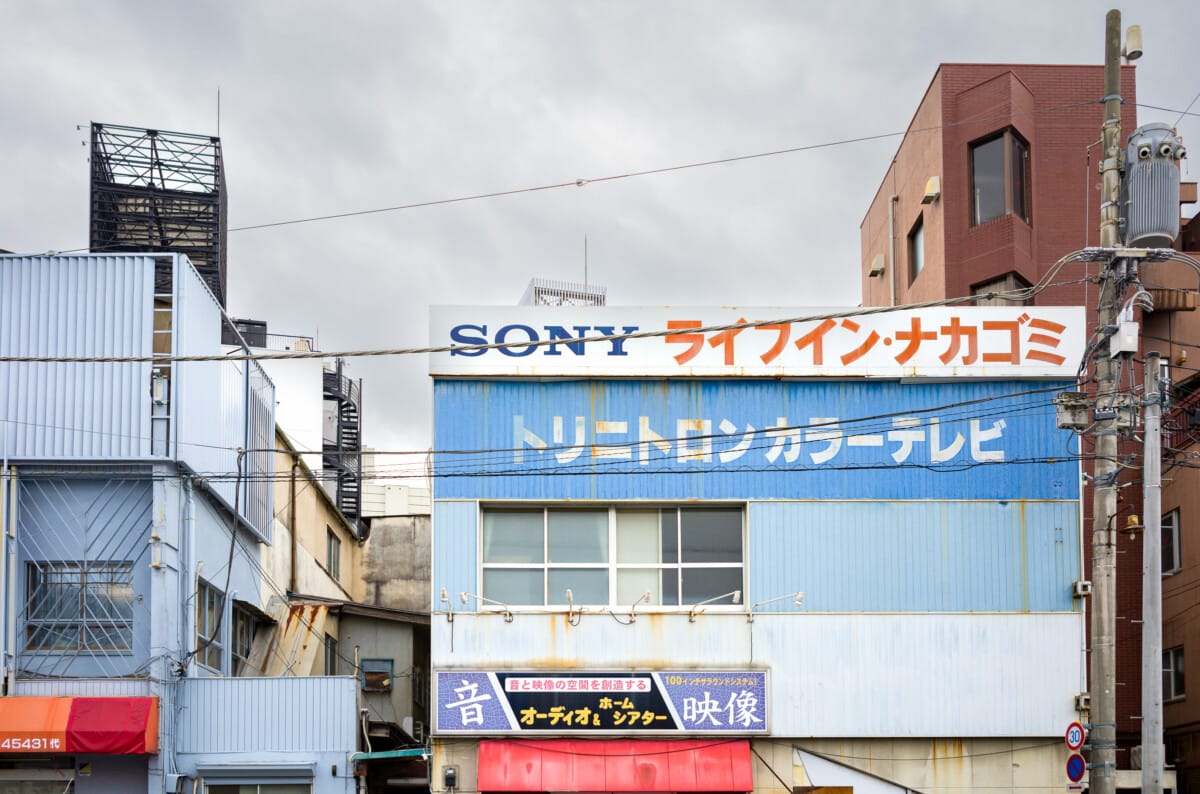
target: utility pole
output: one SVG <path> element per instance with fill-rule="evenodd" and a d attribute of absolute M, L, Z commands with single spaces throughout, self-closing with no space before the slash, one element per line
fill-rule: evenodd
<path fill-rule="evenodd" d="M 1093 486 L 1092 575 L 1093 586 L 1092 641 L 1090 664 L 1091 742 L 1090 761 L 1090 791 L 1094 794 L 1115 794 L 1116 751 L 1115 664 L 1115 529 L 1117 457 L 1116 363 L 1102 344 L 1096 355 L 1096 419 L 1093 432 L 1095 451 Z M 1111 9 L 1106 16 L 1104 83 L 1105 118 L 1102 128 L 1103 149 L 1100 247 L 1115 250 L 1120 244 L 1120 95 L 1121 11 Z M 1098 318 L 1101 339 L 1117 325 L 1121 262 L 1112 257 L 1102 262 Z"/>
<path fill-rule="evenodd" d="M 1161 458 L 1161 417 L 1162 405 L 1160 357 L 1158 352 L 1148 352 L 1145 357 L 1143 488 L 1144 500 L 1142 634 L 1142 655 L 1141 794 L 1161 794 L 1163 790 L 1163 772 L 1165 761 L 1163 742 L 1162 685 L 1162 603 Z"/>

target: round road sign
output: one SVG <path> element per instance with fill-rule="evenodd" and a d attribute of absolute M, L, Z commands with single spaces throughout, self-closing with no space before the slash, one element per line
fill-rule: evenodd
<path fill-rule="evenodd" d="M 1065 734 L 1065 740 L 1067 748 L 1072 751 L 1077 751 L 1083 746 L 1086 735 L 1083 726 L 1080 722 L 1076 721 L 1069 724 Z"/>
<path fill-rule="evenodd" d="M 1076 752 L 1068 758 L 1066 764 L 1066 771 L 1068 778 L 1071 782 L 1078 782 L 1082 780 L 1086 769 L 1086 764 L 1084 758 Z"/>

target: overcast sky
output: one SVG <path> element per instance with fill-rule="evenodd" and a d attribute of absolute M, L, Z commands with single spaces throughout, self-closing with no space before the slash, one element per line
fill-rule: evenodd
<path fill-rule="evenodd" d="M 903 131 L 940 62 L 1102 63 L 1105 2 L 576 2 L 27 2 L 0 0 L 0 247 L 25 253 L 85 247 L 88 237 L 87 124 L 95 121 L 216 135 L 218 86 L 230 228 L 549 184 Z M 888 138 L 728 164 L 457 204 L 230 233 L 228 307 L 233 316 L 268 320 L 272 332 L 317 335 L 322 350 L 424 345 L 429 304 L 515 304 L 531 277 L 582 281 L 584 236 L 588 237 L 590 281 L 606 286 L 612 305 L 856 305 L 859 297 L 859 224 L 900 138 Z M 1177 111 L 1138 110 L 1139 122 L 1174 121 L 1200 90 L 1194 45 L 1200 32 L 1200 4 L 1182 0 L 1127 4 L 1123 24 L 1142 24 L 1146 55 L 1138 64 L 1138 100 Z M 354 360 L 349 373 L 364 379 L 365 441 L 381 449 L 426 449 L 431 439 L 431 388 L 424 358 Z M 1200 137 L 1200 116 L 1178 127 L 1192 148 Z M 1195 181 L 1200 172 L 1185 163 L 1184 179 Z"/>

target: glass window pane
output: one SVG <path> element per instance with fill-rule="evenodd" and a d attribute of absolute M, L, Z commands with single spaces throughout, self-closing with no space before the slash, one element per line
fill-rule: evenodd
<path fill-rule="evenodd" d="M 552 510 L 547 513 L 549 562 L 555 563 L 568 562 L 608 562 L 608 514 L 607 510 L 595 511 L 560 511 Z"/>
<path fill-rule="evenodd" d="M 738 509 L 682 509 L 681 514 L 682 562 L 719 563 L 742 562 L 742 511 Z"/>
<path fill-rule="evenodd" d="M 1011 211 L 1023 219 L 1029 219 L 1026 209 L 1028 162 L 1028 149 L 1024 143 L 1014 135 L 1009 134 L 1007 137 L 1012 143 L 1010 151 L 1010 169 L 1011 173 L 1012 205 Z"/>
<path fill-rule="evenodd" d="M 629 605 L 641 598 L 644 593 L 650 592 L 650 599 L 641 603 L 655 605 L 662 603 L 660 582 L 662 577 L 662 572 L 658 569 L 619 569 L 617 573 L 617 589 L 616 604 Z M 672 568 L 669 573 L 674 576 L 676 571 Z"/>
<path fill-rule="evenodd" d="M 661 529 L 662 551 L 661 558 L 663 563 L 678 563 L 678 511 L 674 509 L 663 509 L 661 513 Z"/>
<path fill-rule="evenodd" d="M 1176 547 L 1178 510 L 1163 515 L 1161 522 L 1162 544 L 1162 557 L 1161 566 L 1164 573 L 1173 571 L 1177 568 L 1176 559 Z"/>
<path fill-rule="evenodd" d="M 617 563 L 660 563 L 659 510 L 647 511 L 617 511 L 616 518 Z"/>
<path fill-rule="evenodd" d="M 909 238 L 909 243 L 910 281 L 916 278 L 923 269 L 924 261 L 924 243 L 923 220 L 919 219 L 916 225 L 912 231 Z"/>
<path fill-rule="evenodd" d="M 662 605 L 680 605 L 679 594 L 679 568 L 669 568 L 662 571 L 661 581 L 662 585 Z"/>
<path fill-rule="evenodd" d="M 534 511 L 488 512 L 484 514 L 483 533 L 483 555 L 485 563 L 540 563 L 544 561 L 543 510 Z"/>
<path fill-rule="evenodd" d="M 565 592 L 570 587 L 575 605 L 609 605 L 608 569 L 583 569 L 555 568 L 549 570 L 549 604 L 567 604 Z"/>
<path fill-rule="evenodd" d="M 683 587 L 682 604 L 690 604 L 742 589 L 743 585 L 741 568 L 683 568 L 682 573 L 682 583 Z M 732 603 L 731 597 L 713 603 L 728 604 Z"/>
<path fill-rule="evenodd" d="M 974 223 L 979 224 L 1001 216 L 1005 213 L 1004 138 L 1000 137 L 972 147 L 972 175 L 974 211 Z"/>
<path fill-rule="evenodd" d="M 483 575 L 483 596 L 510 605 L 543 605 L 545 601 L 543 589 L 543 569 L 485 569 Z"/>

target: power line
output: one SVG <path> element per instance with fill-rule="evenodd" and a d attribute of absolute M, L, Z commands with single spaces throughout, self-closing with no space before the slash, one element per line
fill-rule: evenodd
<path fill-rule="evenodd" d="M 680 333 L 680 329 L 653 329 L 635 332 L 563 339 L 559 338 L 478 344 L 353 350 L 336 352 L 308 351 L 233 352 L 222 354 L 164 356 L 155 354 L 124 356 L 28 356 L 0 355 L 0 363 L 154 363 L 160 365 L 170 363 L 193 362 L 380 357 L 458 352 L 465 353 L 497 349 L 530 348 L 573 344 L 621 341 L 646 338 L 657 338 Z M 1062 266 L 1084 254 L 1083 250 L 1073 252 L 1062 258 L 1051 268 L 1043 282 L 1028 288 L 949 298 L 897 306 L 862 307 L 787 318 L 718 324 L 686 329 L 690 334 L 704 334 L 761 327 L 771 325 L 788 325 L 884 314 L 972 303 L 981 299 L 1027 300 L 1052 286 L 1050 281 Z"/>
<path fill-rule="evenodd" d="M 1086 100 L 1011 114 L 1006 114 L 897 131 L 841 139 L 768 151 L 632 171 L 591 178 L 581 178 L 539 185 L 473 194 L 455 197 L 293 219 L 234 227 L 228 232 L 237 232 L 392 212 L 511 196 L 620 180 L 720 165 L 797 153 L 920 133 L 931 132 L 962 126 L 1054 112 L 1096 104 L 1099 100 Z M 68 249 L 57 249 L 61 254 L 88 251 L 87 246 Z"/>

